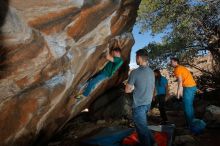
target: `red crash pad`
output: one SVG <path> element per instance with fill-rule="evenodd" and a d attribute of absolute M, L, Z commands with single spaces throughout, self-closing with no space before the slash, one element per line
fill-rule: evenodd
<path fill-rule="evenodd" d="M 167 146 L 168 142 L 168 134 L 164 132 L 154 132 L 154 138 L 158 146 Z M 124 138 L 122 143 L 124 144 L 122 145 L 134 146 L 138 144 L 139 143 L 138 136 L 136 132 L 133 132 L 132 134 L 125 138 Z"/>

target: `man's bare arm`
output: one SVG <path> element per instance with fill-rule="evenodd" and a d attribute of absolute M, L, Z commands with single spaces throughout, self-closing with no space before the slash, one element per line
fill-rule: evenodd
<path fill-rule="evenodd" d="M 110 51 L 108 47 L 107 53 L 105 54 L 107 54 L 106 57 L 107 60 L 113 62 L 114 60 L 114 58 L 111 54 L 110 56 Z"/>
<path fill-rule="evenodd" d="M 181 95 L 182 89 L 182 77 L 180 76 L 178 76 L 178 81 L 177 94 L 177 98 L 179 99 Z"/>
<path fill-rule="evenodd" d="M 108 61 L 114 62 L 114 58 L 109 54 L 108 55 L 107 53 L 106 58 Z"/>
<path fill-rule="evenodd" d="M 126 84 L 125 91 L 125 93 L 131 93 L 133 90 L 133 86 L 129 84 Z"/>

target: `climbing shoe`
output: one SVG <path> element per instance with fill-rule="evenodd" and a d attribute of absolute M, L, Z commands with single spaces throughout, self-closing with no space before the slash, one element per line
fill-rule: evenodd
<path fill-rule="evenodd" d="M 81 99 L 85 97 L 83 94 L 81 94 L 75 97 L 77 99 Z"/>

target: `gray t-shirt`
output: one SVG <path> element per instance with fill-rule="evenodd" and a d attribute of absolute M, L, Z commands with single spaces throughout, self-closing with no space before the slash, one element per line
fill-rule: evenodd
<path fill-rule="evenodd" d="M 154 90 L 155 84 L 155 78 L 154 73 L 150 67 L 146 66 L 138 66 L 140 67 L 132 71 L 131 72 L 128 80 L 128 84 L 133 85 L 134 85 L 133 100 L 133 108 L 135 108 L 142 105 L 146 105 L 151 104 Z"/>

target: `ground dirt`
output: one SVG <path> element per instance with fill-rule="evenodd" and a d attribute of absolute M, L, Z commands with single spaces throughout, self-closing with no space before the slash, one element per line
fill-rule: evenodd
<path fill-rule="evenodd" d="M 92 116 L 87 112 L 84 112 L 79 116 L 73 119 L 64 127 L 62 131 L 55 136 L 46 146 L 81 146 L 79 142 L 87 137 L 95 134 L 100 128 L 107 127 L 115 126 L 130 127 L 133 125 L 131 120 L 126 119 L 110 120 L 103 120 L 93 121 L 88 117 Z M 171 106 L 169 102 L 167 102 L 167 113 L 168 119 L 170 123 L 174 123 L 176 125 L 175 134 L 175 138 L 173 142 L 173 146 L 216 146 L 220 145 L 220 127 L 212 128 L 206 128 L 203 134 L 199 135 L 192 135 L 186 127 L 183 110 L 182 111 L 181 101 L 176 100 L 174 99 Z M 195 102 L 195 106 L 197 106 L 196 116 L 200 118 L 204 115 L 204 111 L 198 111 L 211 104 L 215 104 L 219 106 L 219 91 L 214 94 L 210 93 L 211 97 L 205 93 L 206 97 L 202 96 L 197 96 Z M 158 125 L 160 122 L 160 118 L 158 109 L 154 108 L 149 114 L 148 119 L 148 124 Z"/>

